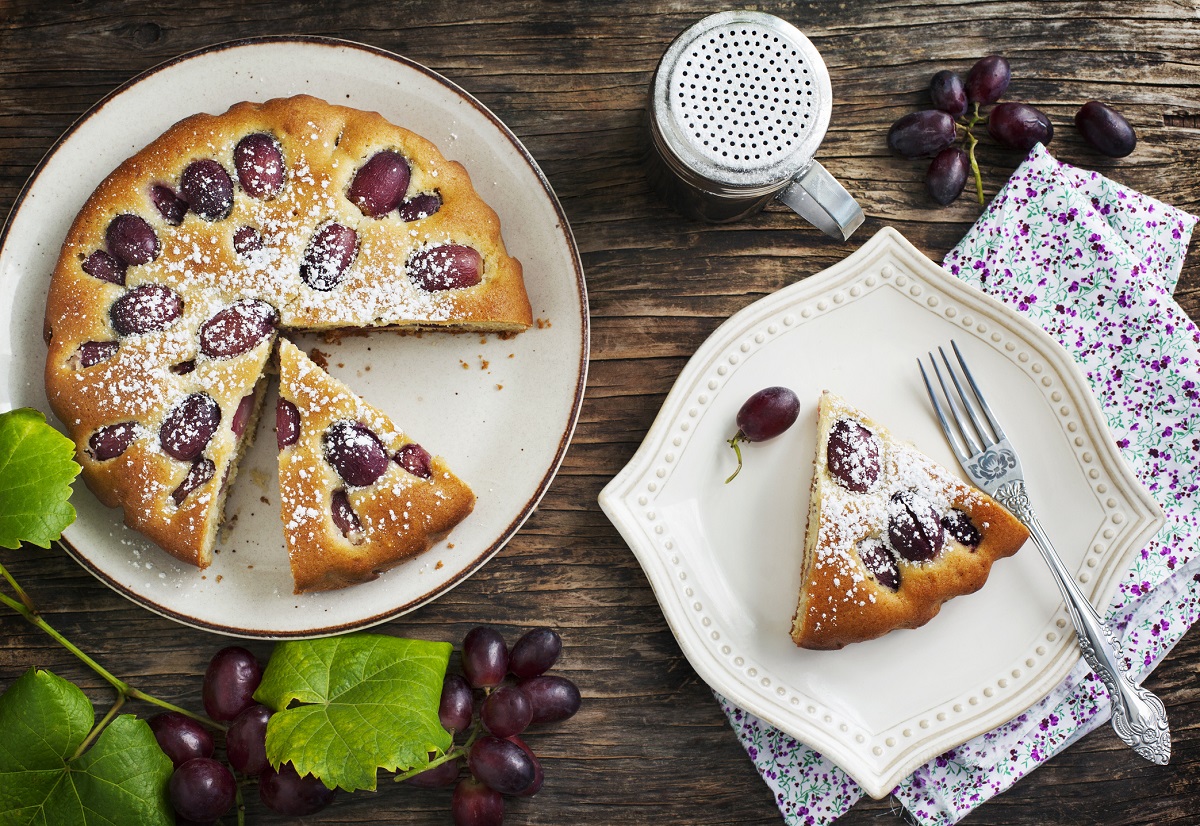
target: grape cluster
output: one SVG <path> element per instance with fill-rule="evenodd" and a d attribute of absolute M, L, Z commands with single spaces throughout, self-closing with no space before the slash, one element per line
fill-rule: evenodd
<path fill-rule="evenodd" d="M 446 753 L 449 759 L 407 779 L 407 783 L 427 789 L 455 785 L 451 801 L 451 812 L 455 826 L 501 826 L 504 813 L 504 796 L 529 797 L 540 791 L 544 777 L 540 762 L 521 737 L 529 726 L 562 721 L 576 714 L 581 704 L 581 694 L 573 682 L 561 676 L 545 674 L 558 660 L 563 645 L 559 634 L 547 627 L 531 629 L 508 650 L 502 635 L 492 627 L 478 626 L 464 637 L 462 652 L 462 674 L 446 674 L 439 709 L 440 722 L 450 733 L 466 739 Z M 460 764 L 464 757 L 469 774 L 459 781 Z"/>
<path fill-rule="evenodd" d="M 219 650 L 211 659 L 203 679 L 202 694 L 205 711 L 212 720 L 229 724 L 224 738 L 228 765 L 214 758 L 214 739 L 200 723 L 178 712 L 165 712 L 150 719 L 149 724 L 161 749 L 171 759 L 175 769 L 169 784 L 169 798 L 181 822 L 212 823 L 231 809 L 236 802 L 237 782 L 229 766 L 244 776 L 258 778 L 259 796 L 265 806 L 281 814 L 300 815 L 315 813 L 330 803 L 335 793 L 312 775 L 300 777 L 289 763 L 273 770 L 266 756 L 266 728 L 272 710 L 254 701 L 253 695 L 262 679 L 262 668 L 252 653 L 236 645 Z"/>
<path fill-rule="evenodd" d="M 1011 79 L 1010 63 L 1000 55 L 989 55 L 975 62 L 965 80 L 950 70 L 941 70 L 932 77 L 929 90 L 933 107 L 903 116 L 891 126 L 887 138 L 889 149 L 907 158 L 933 158 L 925 176 L 927 191 L 936 203 L 945 206 L 956 200 L 965 187 L 969 175 L 974 174 L 979 204 L 984 203 L 981 177 L 974 150 L 978 142 L 973 129 L 984 123 L 990 137 L 1002 147 L 1027 152 L 1039 143 L 1047 144 L 1053 139 L 1054 127 L 1047 115 L 1032 105 L 1015 101 L 998 102 L 1008 89 Z M 1085 141 L 1096 150 L 1111 157 L 1123 157 L 1133 151 L 1137 139 L 1132 128 L 1119 113 L 1102 103 L 1091 101 L 1078 111 L 1075 123 Z M 991 106 L 985 113 L 980 106 Z"/>

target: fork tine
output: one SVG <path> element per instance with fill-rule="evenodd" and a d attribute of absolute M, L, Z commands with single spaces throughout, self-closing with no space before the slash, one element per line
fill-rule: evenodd
<path fill-rule="evenodd" d="M 946 399 L 949 410 L 957 425 L 963 439 L 967 445 L 970 456 L 983 452 L 984 448 L 972 435 L 971 430 L 964 422 L 958 411 L 958 405 L 955 404 L 953 395 L 948 388 L 939 368 L 935 357 L 929 352 L 929 356 L 942 391 Z M 955 378 L 951 373 L 951 379 Z"/>
<path fill-rule="evenodd" d="M 948 370 L 951 379 L 962 403 L 965 411 L 985 447 L 989 447 L 997 442 L 999 438 L 993 438 L 992 431 L 986 428 L 970 397 L 964 390 L 955 371 L 942 347 L 939 347 L 939 353 Z"/>
<path fill-rule="evenodd" d="M 954 430 L 949 424 L 945 416 L 937 394 L 933 389 L 922 362 L 919 358 L 918 365 L 930 400 L 945 436 L 960 463 L 965 463 L 971 456 L 959 445 L 960 439 Z"/>
<path fill-rule="evenodd" d="M 1005 440 L 1006 436 L 975 381 L 955 341 L 951 340 L 951 344 L 959 364 L 990 425 L 998 440 Z"/>

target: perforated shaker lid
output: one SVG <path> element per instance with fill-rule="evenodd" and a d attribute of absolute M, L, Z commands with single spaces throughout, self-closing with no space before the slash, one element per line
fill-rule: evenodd
<path fill-rule="evenodd" d="M 679 162 L 700 177 L 726 186 L 752 189 L 770 187 L 793 177 L 811 161 L 827 130 L 831 111 L 831 92 L 827 68 L 813 44 L 794 26 L 775 16 L 759 12 L 735 11 L 710 15 L 683 32 L 668 49 L 659 64 L 654 81 L 652 111 L 658 133 Z"/>

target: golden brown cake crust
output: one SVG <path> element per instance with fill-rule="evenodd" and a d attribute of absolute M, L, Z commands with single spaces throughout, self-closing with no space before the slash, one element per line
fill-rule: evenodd
<path fill-rule="evenodd" d="M 948 599 L 976 591 L 984 585 L 994 561 L 1014 554 L 1029 536 L 1023 525 L 988 495 L 964 482 L 914 448 L 895 439 L 888 431 L 839 397 L 825 393 L 819 408 L 817 452 L 799 602 L 792 626 L 792 639 L 799 647 L 837 650 L 847 644 L 877 638 L 897 628 L 918 628 L 933 618 Z M 958 541 L 946 530 L 942 551 L 929 562 L 911 562 L 889 549 L 899 572 L 899 588 L 894 590 L 882 583 L 865 567 L 858 549 L 865 539 L 889 544 L 887 503 L 895 492 L 913 490 L 943 515 L 954 509 L 965 513 L 982 538 L 974 549 Z M 841 418 L 860 423 L 875 435 L 881 447 L 879 481 L 862 494 L 846 489 L 829 471 L 828 444 L 831 427 Z"/>
<path fill-rule="evenodd" d="M 241 398 L 253 391 L 273 344 L 271 340 L 236 358 L 217 360 L 198 354 L 197 333 L 204 322 L 239 299 L 260 299 L 278 310 L 281 329 L 338 329 L 358 327 L 413 327 L 514 332 L 528 328 L 533 320 L 519 262 L 506 253 L 496 213 L 477 195 L 463 166 L 445 159 L 431 142 L 372 113 L 333 105 L 306 95 L 257 103 L 239 103 L 221 115 L 197 114 L 180 122 L 122 164 L 97 187 L 72 224 L 52 277 L 44 322 L 49 347 L 45 375 L 47 400 L 75 443 L 85 482 L 108 507 L 124 507 L 126 521 L 179 559 L 202 567 L 208 564 L 223 500 L 222 482 L 237 454 L 238 440 L 228 428 Z M 171 496 L 191 466 L 161 452 L 157 433 L 165 416 L 186 394 L 206 392 L 221 408 L 221 425 L 203 454 L 217 467 L 214 476 L 176 508 Z M 405 223 L 394 209 L 381 218 L 366 217 L 345 195 L 357 170 L 380 149 L 400 152 L 412 167 L 407 197 L 438 192 L 441 208 L 420 220 Z M 190 209 L 177 226 L 168 222 L 151 201 L 151 187 L 161 184 L 178 191 L 184 168 L 200 158 L 218 161 L 233 182 L 233 206 L 227 218 L 208 222 Z M 139 215 L 154 230 L 160 249 L 153 261 L 128 267 L 123 285 L 102 280 L 82 270 L 84 259 L 105 247 L 109 223 L 121 214 Z M 406 264 L 413 252 L 448 243 L 472 246 L 483 258 L 482 282 L 474 286 L 436 291 L 421 290 L 409 279 Z M 358 252 L 336 288 L 315 290 L 300 277 L 300 262 L 316 230 L 333 221 L 357 231 Z M 164 329 L 120 336 L 109 315 L 114 301 L 143 284 L 164 285 L 182 299 L 182 316 Z M 261 131 L 274 137 L 283 153 L 284 186 L 273 198 L 256 198 L 242 189 L 232 155 L 239 139 Z M 87 444 L 99 428 L 122 422 L 138 422 L 136 442 L 117 458 L 97 462 Z M 91 367 L 80 366 L 78 352 L 87 342 L 120 342 L 116 354 Z M 246 226 L 260 231 L 262 249 L 242 254 L 234 250 L 234 232 Z M 196 369 L 182 374 L 177 367 L 192 361 Z"/>
<path fill-rule="evenodd" d="M 380 573 L 429 549 L 472 511 L 475 497 L 469 488 L 450 471 L 441 457 L 431 457 L 432 474 L 427 480 L 411 474 L 394 461 L 374 484 L 362 487 L 347 486 L 324 456 L 324 438 L 331 425 L 341 420 L 364 424 L 380 439 L 390 456 L 413 441 L 395 426 L 389 418 L 365 402 L 314 363 L 286 339 L 280 343 L 280 397 L 295 405 L 301 417 L 297 442 L 281 450 L 279 465 L 282 521 L 296 592 L 327 590 L 375 579 Z M 361 536 L 347 537 L 333 521 L 330 504 L 334 491 L 344 489 L 362 528 Z"/>

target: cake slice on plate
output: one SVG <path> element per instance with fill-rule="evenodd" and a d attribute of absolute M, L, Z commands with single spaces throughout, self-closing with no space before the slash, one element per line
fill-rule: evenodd
<path fill-rule="evenodd" d="M 850 643 L 876 638 L 896 628 L 917 628 L 932 619 L 946 600 L 981 589 L 995 560 L 1015 554 L 1029 534 L 1023 525 L 991 497 L 967 483 L 835 395 L 825 391 L 819 402 L 816 458 L 805 541 L 800 595 L 790 635 L 798 646 L 815 649 L 839 649 Z"/>
<path fill-rule="evenodd" d="M 296 593 L 334 589 L 377 578 L 379 573 L 420 554 L 449 533 L 474 507 L 474 493 L 448 469 L 442 458 L 432 456 L 379 412 L 318 366 L 291 342 L 280 340 L 280 396 L 276 412 L 282 521 Z"/>

